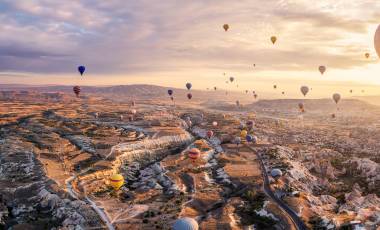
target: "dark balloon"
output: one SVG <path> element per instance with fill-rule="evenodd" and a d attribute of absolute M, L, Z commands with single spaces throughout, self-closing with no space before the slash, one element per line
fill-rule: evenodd
<path fill-rule="evenodd" d="M 167 91 L 169 96 L 172 96 L 173 92 L 174 91 L 170 89 Z"/>
<path fill-rule="evenodd" d="M 192 94 L 190 93 L 187 94 L 188 99 L 192 99 Z"/>
<path fill-rule="evenodd" d="M 74 86 L 73 89 L 74 94 L 75 92 L 76 97 L 80 97 L 79 96 L 81 90 L 79 86 Z"/>
<path fill-rule="evenodd" d="M 192 84 L 190 83 L 186 83 L 186 87 L 189 91 L 192 87 Z"/>
<path fill-rule="evenodd" d="M 83 75 L 85 71 L 85 66 L 80 66 L 79 65 L 78 70 L 81 76 L 82 75 Z"/>

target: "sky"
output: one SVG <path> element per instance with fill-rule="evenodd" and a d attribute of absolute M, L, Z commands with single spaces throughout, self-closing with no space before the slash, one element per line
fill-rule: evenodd
<path fill-rule="evenodd" d="M 186 82 L 192 82 L 195 89 L 211 88 L 215 86 L 232 90 L 259 89 L 271 90 L 274 83 L 288 95 L 299 94 L 300 85 L 308 85 L 315 88 L 315 97 L 337 91 L 347 92 L 352 87 L 356 93 L 365 88 L 365 94 L 380 94 L 380 64 L 373 46 L 374 33 L 380 21 L 380 1 L 368 0 L 320 0 L 316 1 L 304 0 L 207 0 L 199 1 L 177 0 L 156 1 L 146 0 L 84 0 L 78 1 L 40 0 L 0 0 L 0 84 L 51 84 L 114 85 L 145 83 L 177 87 L 183 87 Z M 77 71 L 77 65 L 85 65 L 87 69 L 84 77 L 80 77 Z M 237 81 L 233 84 L 225 84 L 228 76 L 234 76 Z M 318 71 L 320 64 L 328 68 L 322 76 Z M 277 43 L 273 45 L 270 40 L 270 36 L 277 36 Z M 226 33 L 222 27 L 226 22 L 230 27 Z M 366 51 L 371 55 L 367 60 L 364 56 Z"/>

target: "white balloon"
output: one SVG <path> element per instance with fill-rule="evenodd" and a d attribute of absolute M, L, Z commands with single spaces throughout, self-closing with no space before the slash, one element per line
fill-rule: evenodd
<path fill-rule="evenodd" d="M 380 24 L 377 28 L 376 33 L 375 31 L 374 42 L 374 46 L 378 56 L 379 56 L 380 59 Z"/>

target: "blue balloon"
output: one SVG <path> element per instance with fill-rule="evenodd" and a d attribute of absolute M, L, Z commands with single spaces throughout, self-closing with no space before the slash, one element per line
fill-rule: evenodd
<path fill-rule="evenodd" d="M 80 66 L 79 65 L 78 70 L 81 75 L 83 75 L 83 74 L 85 71 L 85 66 Z"/>
<path fill-rule="evenodd" d="M 169 89 L 168 92 L 169 96 L 172 96 L 173 92 L 173 90 Z"/>
<path fill-rule="evenodd" d="M 249 135 L 247 135 L 246 138 L 247 142 L 252 142 L 253 140 L 253 136 Z"/>

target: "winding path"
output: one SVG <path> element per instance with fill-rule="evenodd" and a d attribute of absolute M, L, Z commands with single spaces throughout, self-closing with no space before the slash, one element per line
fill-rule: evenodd
<path fill-rule="evenodd" d="M 294 210 L 293 210 L 279 198 L 273 193 L 269 185 L 269 178 L 267 172 L 260 154 L 253 150 L 251 146 L 246 146 L 249 148 L 256 154 L 259 160 L 264 180 L 264 191 L 266 194 L 268 196 L 288 215 L 295 226 L 298 230 L 306 230 L 308 229 L 304 223 Z"/>

